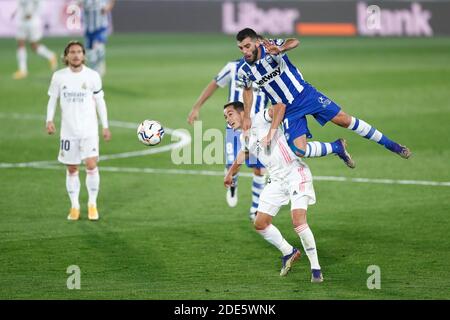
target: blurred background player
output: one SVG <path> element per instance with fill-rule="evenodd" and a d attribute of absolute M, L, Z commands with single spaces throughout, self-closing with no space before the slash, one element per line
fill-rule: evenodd
<path fill-rule="evenodd" d="M 85 57 L 85 49 L 81 43 L 72 40 L 66 47 L 64 51 L 64 63 L 68 67 L 57 71 L 53 74 L 48 93 L 50 97 L 48 101 L 46 131 L 50 134 L 54 134 L 56 130 L 53 120 L 58 99 L 61 107 L 61 121 L 59 161 L 67 166 L 66 177 L 66 186 L 71 202 L 71 207 L 68 220 L 78 220 L 80 216 L 79 194 L 80 190 L 80 184 L 78 166 L 84 161 L 86 168 L 86 186 L 89 194 L 88 209 L 88 219 L 93 220 L 99 220 L 96 202 L 100 183 L 100 178 L 97 164 L 99 153 L 99 140 L 97 112 L 102 124 L 104 141 L 110 141 L 111 135 L 108 126 L 107 112 L 101 78 L 97 72 L 84 65 Z"/>
<path fill-rule="evenodd" d="M 28 74 L 27 59 L 26 42 L 28 41 L 31 45 L 32 50 L 40 56 L 48 60 L 52 71 L 55 71 L 57 67 L 57 58 L 55 54 L 44 45 L 40 43 L 43 33 L 43 29 L 40 17 L 41 1 L 39 0 L 17 0 L 17 9 L 13 12 L 12 19 L 17 18 L 17 31 L 16 35 L 17 43 L 17 54 L 18 70 L 13 75 L 13 79 L 21 79 L 26 78 Z"/>
<path fill-rule="evenodd" d="M 291 202 L 291 216 L 294 229 L 300 239 L 311 266 L 311 282 L 322 282 L 323 278 L 318 258 L 314 236 L 307 223 L 306 214 L 308 206 L 316 202 L 311 173 L 308 166 L 301 160 L 297 158 L 289 147 L 282 131 L 277 127 L 270 148 L 263 147 L 260 143 L 270 129 L 273 116 L 273 108 L 271 107 L 256 115 L 252 120 L 252 126 L 248 134 L 248 139 L 245 143 L 243 137 L 241 143 L 243 147 L 224 179 L 225 186 L 229 186 L 232 182 L 232 176 L 238 171 L 248 152 L 257 156 L 267 169 L 269 176 L 269 181 L 262 192 L 254 225 L 256 230 L 263 238 L 281 251 L 282 255 L 282 265 L 280 276 L 286 276 L 293 264 L 300 256 L 300 251 L 287 242 L 277 227 L 272 224 L 272 220 L 277 214 L 281 207 Z M 227 123 L 235 129 L 240 129 L 243 123 L 244 115 L 244 105 L 240 102 L 233 102 L 224 106 L 224 113 Z M 297 120 L 306 123 L 306 117 Z"/>
<path fill-rule="evenodd" d="M 302 126 L 296 121 L 307 115 L 313 115 L 318 123 L 323 126 L 330 121 L 337 125 L 351 130 L 363 137 L 374 141 L 407 160 L 411 155 L 410 149 L 391 140 L 381 132 L 364 121 L 347 114 L 334 102 L 305 81 L 298 68 L 291 63 L 286 52 L 297 47 L 299 42 L 296 38 L 259 41 L 259 36 L 253 29 L 245 28 L 236 35 L 237 45 L 243 56 L 239 67 L 238 75 L 245 85 L 244 94 L 245 116 L 243 127 L 244 132 L 251 127 L 250 109 L 252 96 L 251 92 L 255 83 L 266 93 L 273 105 L 280 104 L 286 105 L 283 122 L 287 142 L 297 156 L 305 157 L 308 153 L 305 135 L 298 133 Z M 353 167 L 349 159 L 340 153 L 335 142 L 324 146 L 320 151 L 323 156 L 335 152 L 349 167 Z M 270 142 L 270 132 L 266 140 Z"/>
<path fill-rule="evenodd" d="M 85 43 L 87 51 L 87 59 L 90 67 L 98 72 L 102 77 L 106 72 L 106 51 L 105 47 L 107 40 L 111 18 L 111 12 L 115 4 L 115 0 L 77 0 L 77 3 L 83 8 L 83 15 L 82 19 L 84 27 L 85 39 Z"/>
<path fill-rule="evenodd" d="M 243 88 L 237 77 L 237 67 L 240 60 L 235 60 L 227 63 L 217 75 L 204 89 L 200 96 L 195 103 L 188 117 L 188 123 L 192 125 L 194 121 L 199 119 L 199 113 L 201 108 L 210 96 L 211 97 L 218 88 L 229 87 L 228 102 L 237 101 L 243 101 Z M 252 203 L 249 212 L 250 219 L 254 220 L 259 201 L 259 196 L 265 184 L 265 179 L 263 165 L 254 157 L 246 161 L 247 166 L 253 170 L 252 193 Z M 229 169 L 240 149 L 240 140 L 241 130 L 232 130 L 231 126 L 227 125 L 225 139 L 225 155 L 226 171 Z M 263 92 L 256 88 L 252 91 L 253 97 L 253 104 L 251 108 L 251 117 L 267 106 L 268 100 Z M 226 192 L 226 198 L 227 202 L 230 207 L 236 207 L 238 200 L 238 172 L 233 178 L 233 182 Z"/>

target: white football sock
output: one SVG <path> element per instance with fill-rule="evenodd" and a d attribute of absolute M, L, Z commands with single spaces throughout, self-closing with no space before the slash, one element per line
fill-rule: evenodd
<path fill-rule="evenodd" d="M 37 54 L 49 60 L 54 57 L 54 52 L 50 51 L 47 47 L 41 44 L 39 45 L 38 46 L 36 52 Z"/>
<path fill-rule="evenodd" d="M 91 170 L 87 169 L 86 170 L 86 186 L 88 191 L 89 197 L 88 204 L 96 206 L 97 197 L 98 195 L 100 182 L 100 178 L 99 174 L 98 167 L 95 168 Z"/>
<path fill-rule="evenodd" d="M 308 225 L 306 223 L 299 226 L 294 229 L 295 231 L 299 236 L 304 249 L 306 254 L 307 255 L 311 265 L 311 269 L 313 269 L 320 270 L 320 266 L 318 260 L 318 258 L 314 236 L 311 230 Z"/>
<path fill-rule="evenodd" d="M 293 248 L 283 237 L 280 232 L 274 225 L 270 224 L 266 229 L 262 230 L 257 230 L 258 233 L 262 235 L 264 239 L 273 245 L 278 249 L 280 250 L 283 256 L 287 255 L 292 253 Z"/>
<path fill-rule="evenodd" d="M 79 200 L 80 184 L 79 175 L 78 171 L 72 174 L 71 175 L 67 169 L 66 174 L 66 188 L 71 201 L 71 204 L 72 208 L 80 209 Z"/>
<path fill-rule="evenodd" d="M 19 70 L 25 73 L 27 73 L 27 52 L 25 47 L 23 47 L 17 49 L 17 59 Z"/>

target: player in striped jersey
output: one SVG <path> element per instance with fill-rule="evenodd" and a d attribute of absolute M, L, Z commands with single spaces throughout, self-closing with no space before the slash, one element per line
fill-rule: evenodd
<path fill-rule="evenodd" d="M 115 4 L 115 0 L 78 0 L 78 4 L 83 7 L 83 21 L 85 36 L 85 43 L 87 51 L 87 56 L 90 67 L 98 72 L 102 76 L 105 74 L 106 70 L 105 54 L 106 52 L 105 48 L 111 16 L 110 14 Z"/>
<path fill-rule="evenodd" d="M 249 114 L 252 97 L 249 93 L 255 84 L 261 88 L 269 98 L 273 105 L 281 103 L 285 105 L 285 110 L 276 107 L 275 112 L 284 112 L 283 123 L 287 140 L 292 150 L 300 157 L 309 156 L 313 153 L 319 153 L 325 155 L 338 152 L 333 143 L 322 145 L 320 150 L 315 150 L 306 143 L 306 137 L 310 136 L 306 123 L 298 120 L 307 115 L 313 115 L 320 125 L 324 125 L 329 121 L 355 132 L 364 138 L 372 140 L 382 145 L 389 150 L 407 159 L 412 155 L 408 148 L 393 141 L 366 122 L 347 114 L 334 102 L 305 81 L 301 73 L 291 62 L 285 52 L 298 46 L 299 41 L 295 39 L 259 40 L 255 31 L 249 28 L 240 31 L 236 37 L 238 47 L 244 56 L 239 64 L 238 76 L 243 82 L 245 87 L 244 92 L 245 118 L 242 130 L 247 131 L 251 125 Z M 274 130 L 279 125 L 273 122 L 271 129 L 268 133 L 264 143 L 270 143 Z"/>
<path fill-rule="evenodd" d="M 50 50 L 44 45 L 40 43 L 43 33 L 42 22 L 40 18 L 41 4 L 42 4 L 40 0 L 17 0 L 17 8 L 11 17 L 17 19 L 17 33 L 16 37 L 17 41 L 17 54 L 18 70 L 13 75 L 13 79 L 22 79 L 26 78 L 28 74 L 27 59 L 26 42 L 29 41 L 31 45 L 32 50 L 40 56 L 48 60 L 50 65 L 51 70 L 55 71 L 57 67 L 57 58 L 55 53 Z"/>
<path fill-rule="evenodd" d="M 217 89 L 228 86 L 228 101 L 243 101 L 243 85 L 238 81 L 237 74 L 237 67 L 239 60 L 228 62 L 211 82 L 205 88 L 195 103 L 188 117 L 188 123 L 192 125 L 194 121 L 199 119 L 199 113 L 201 108 L 208 98 L 212 96 Z M 262 164 L 255 158 L 247 160 L 247 166 L 253 169 L 252 196 L 252 202 L 249 214 L 251 220 L 254 220 L 259 201 L 259 196 L 265 184 L 265 179 Z M 230 167 L 240 149 L 240 139 L 241 131 L 235 131 L 228 125 L 226 129 L 225 144 L 226 168 Z M 264 93 L 256 87 L 252 90 L 253 100 L 250 115 L 252 117 L 267 106 L 268 100 Z M 238 173 L 233 178 L 233 183 L 227 190 L 226 196 L 227 202 L 230 207 L 236 207 L 238 198 L 237 194 L 238 180 Z"/>

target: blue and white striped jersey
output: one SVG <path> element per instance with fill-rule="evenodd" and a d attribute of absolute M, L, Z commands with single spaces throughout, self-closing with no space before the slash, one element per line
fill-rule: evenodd
<path fill-rule="evenodd" d="M 108 28 L 109 24 L 109 18 L 110 20 L 109 14 L 103 14 L 102 9 L 108 4 L 110 0 L 79 0 L 83 8 L 83 21 L 85 32 L 91 33 L 99 30 Z"/>
<path fill-rule="evenodd" d="M 264 92 L 273 104 L 279 103 L 283 103 L 287 105 L 291 104 L 309 84 L 304 80 L 302 75 L 298 69 L 290 62 L 286 53 L 275 55 L 268 54 L 265 48 L 261 44 L 261 58 L 252 64 L 247 63 L 243 57 L 238 64 L 238 78 L 243 82 L 244 86 L 248 88 L 256 85 Z M 272 42 L 279 46 L 285 43 L 283 39 L 271 40 Z"/>
<path fill-rule="evenodd" d="M 219 87 L 223 88 L 228 85 L 229 89 L 228 102 L 237 101 L 243 102 L 243 83 L 239 80 L 237 72 L 240 60 L 230 62 L 225 65 L 215 78 L 216 83 Z M 258 87 L 254 86 L 253 89 L 253 103 L 250 116 L 252 117 L 267 106 L 268 99 L 264 92 L 259 89 Z"/>

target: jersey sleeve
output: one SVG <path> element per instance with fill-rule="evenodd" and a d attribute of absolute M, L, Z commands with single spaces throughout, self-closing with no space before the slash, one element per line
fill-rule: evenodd
<path fill-rule="evenodd" d="M 231 73 L 232 68 L 231 63 L 228 63 L 228 64 L 224 66 L 214 79 L 215 80 L 217 85 L 222 88 L 229 84 L 231 80 L 231 76 L 232 72 Z"/>
<path fill-rule="evenodd" d="M 51 80 L 50 86 L 48 90 L 48 94 L 49 96 L 58 98 L 60 94 L 59 78 L 56 73 L 54 73 Z"/>
<path fill-rule="evenodd" d="M 93 86 L 92 88 L 94 96 L 99 96 L 103 97 L 104 95 L 102 87 L 102 81 L 100 75 L 96 72 L 94 73 L 93 82 Z"/>
<path fill-rule="evenodd" d="M 241 67 L 238 71 L 237 77 L 239 85 L 243 87 L 244 88 L 252 88 L 253 84 L 250 78 L 249 77 Z"/>

